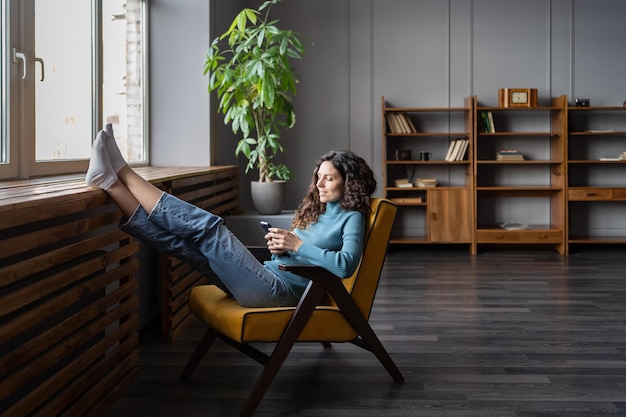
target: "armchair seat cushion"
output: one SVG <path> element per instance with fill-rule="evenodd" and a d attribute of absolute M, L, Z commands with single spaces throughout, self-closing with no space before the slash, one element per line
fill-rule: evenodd
<path fill-rule="evenodd" d="M 277 342 L 292 317 L 295 307 L 250 308 L 242 306 L 216 286 L 212 285 L 205 285 L 192 288 L 189 303 L 190 311 L 210 327 L 231 339 L 241 343 L 260 342 Z M 356 338 L 358 334 L 335 305 L 324 305 L 317 307 L 297 340 L 301 342 L 316 342 L 322 340 L 333 342 L 347 342 Z"/>

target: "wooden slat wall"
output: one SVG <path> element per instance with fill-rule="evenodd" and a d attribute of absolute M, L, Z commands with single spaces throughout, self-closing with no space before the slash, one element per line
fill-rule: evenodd
<path fill-rule="evenodd" d="M 187 264 L 171 256 L 162 255 L 162 310 L 161 317 L 162 339 L 171 343 L 175 340 L 187 326 L 193 318 L 190 313 L 187 304 L 191 288 L 197 285 L 206 284 L 210 278 L 201 275 Z M 239 208 L 238 170 L 233 170 L 177 179 L 162 183 L 162 188 L 182 199 L 219 215 L 224 215 Z"/>
<path fill-rule="evenodd" d="M 133 275 L 139 264 L 134 257 L 139 245 L 117 229 L 120 213 L 103 193 L 85 193 L 60 201 L 47 201 L 43 204 L 23 205 L 0 215 L 0 416 L 77 416 L 98 415 L 97 410 L 106 410 L 114 398 L 111 386 L 121 393 L 136 377 L 137 316 L 134 312 L 139 302 L 136 296 L 137 282 Z M 4 198 L 11 193 L 2 191 Z"/>
<path fill-rule="evenodd" d="M 0 182 L 0 415 L 15 417 L 97 417 L 105 414 L 109 407 L 137 377 L 138 318 L 136 312 L 139 301 L 135 293 L 138 285 L 134 274 L 139 265 L 136 256 L 140 245 L 117 228 L 121 215 L 104 192 L 85 187 L 82 174 L 53 178 Z M 203 207 L 226 211 L 237 207 L 237 167 L 178 168 L 142 168 L 137 171 L 153 183 Z M 168 268 L 163 282 L 171 282 L 171 295 L 185 292 L 192 279 L 178 279 L 187 266 Z M 184 310 L 185 298 L 172 297 L 170 303 L 172 335 L 184 320 L 177 312 Z"/>

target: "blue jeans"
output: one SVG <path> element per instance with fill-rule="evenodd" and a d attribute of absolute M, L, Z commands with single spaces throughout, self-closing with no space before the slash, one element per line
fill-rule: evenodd
<path fill-rule="evenodd" d="M 244 307 L 294 306 L 299 301 L 289 290 L 284 281 L 269 270 L 239 241 L 225 225 L 222 218 L 164 192 L 149 216 L 140 205 L 129 219 L 123 219 L 119 226 L 122 230 L 160 251 L 174 256 L 187 262 L 199 272 L 208 276 L 217 275 L 217 279 L 211 278 L 214 283 L 237 300 Z"/>

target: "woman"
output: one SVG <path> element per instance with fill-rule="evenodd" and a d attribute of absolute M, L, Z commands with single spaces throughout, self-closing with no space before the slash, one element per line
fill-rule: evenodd
<path fill-rule="evenodd" d="M 143 179 L 130 168 L 122 156 L 114 139 L 111 125 L 107 124 L 94 141 L 86 181 L 89 186 L 100 188 L 108 193 L 125 216 L 120 223 L 121 229 L 161 251 L 185 260 L 201 273 L 210 276 L 214 274 L 218 277 L 211 280 L 245 307 L 295 306 L 308 284 L 308 279 L 278 269 L 279 264 L 310 264 L 323 267 L 343 278 L 351 276 L 360 261 L 365 230 L 365 216 L 370 210 L 370 197 L 376 187 L 373 172 L 363 159 L 350 151 L 331 151 L 318 160 L 308 192 L 296 211 L 290 231 L 271 227 L 265 237 L 272 259 L 261 264 L 252 254 L 225 226 L 222 218 L 162 191 Z"/>

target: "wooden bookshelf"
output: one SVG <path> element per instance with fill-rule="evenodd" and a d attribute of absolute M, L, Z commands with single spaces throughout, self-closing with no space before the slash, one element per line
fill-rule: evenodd
<path fill-rule="evenodd" d="M 467 98 L 461 107 L 394 107 L 382 97 L 383 177 L 385 197 L 395 201 L 400 207 L 391 244 L 465 244 L 474 252 L 472 225 L 472 184 L 471 179 L 473 162 L 472 151 L 473 125 L 472 98 Z M 414 185 L 419 177 L 437 181 L 435 187 L 397 187 L 394 181 L 404 178 Z M 453 160 L 445 160 L 451 145 L 455 140 L 466 140 L 467 144 L 465 151 Z M 428 153 L 428 160 L 420 158 L 421 153 Z M 393 121 L 403 119 L 399 124 Z"/>
<path fill-rule="evenodd" d="M 471 253 L 477 253 L 482 246 L 503 245 L 550 248 L 563 255 L 580 245 L 626 244 L 626 136 L 626 106 L 569 107 L 567 96 L 562 95 L 536 107 L 512 108 L 481 105 L 475 96 L 467 98 L 462 107 L 419 107 L 393 106 L 382 98 L 383 142 L 383 177 L 385 196 L 396 201 L 400 209 L 392 243 L 405 244 L 461 243 L 469 245 Z M 396 186 L 395 181 L 404 177 L 410 180 L 419 177 L 435 178 L 438 186 L 426 188 Z M 447 158 L 451 144 L 457 138 L 467 139 L 469 147 L 460 160 Z M 389 124 L 390 114 L 398 115 L 409 120 L 408 128 L 397 130 Z M 497 225 L 510 222 L 529 226 L 527 230 L 504 230 Z M 420 152 L 427 152 L 432 156 L 427 160 L 419 160 Z"/>
<path fill-rule="evenodd" d="M 570 252 L 580 245 L 626 244 L 626 221 L 623 214 L 626 209 L 626 151 L 626 108 L 621 106 L 568 107 L 569 131 L 567 155 L 568 177 L 567 209 L 568 227 L 567 240 Z"/>
<path fill-rule="evenodd" d="M 481 106 L 477 101 L 474 106 L 474 120 L 484 120 L 482 114 L 488 112 L 492 114 L 494 125 L 490 132 L 480 123 L 475 123 L 474 156 L 474 188 L 476 244 L 478 248 L 483 244 L 538 245 L 551 247 L 562 254 L 566 252 L 565 236 L 566 232 L 565 212 L 566 178 L 565 150 L 567 139 L 567 99 L 565 95 L 551 100 L 550 105 L 530 108 L 510 108 Z M 523 155 L 523 160 L 497 160 L 496 156 L 500 150 L 517 151 Z M 496 226 L 506 221 L 529 225 L 530 230 L 506 230 Z"/>

